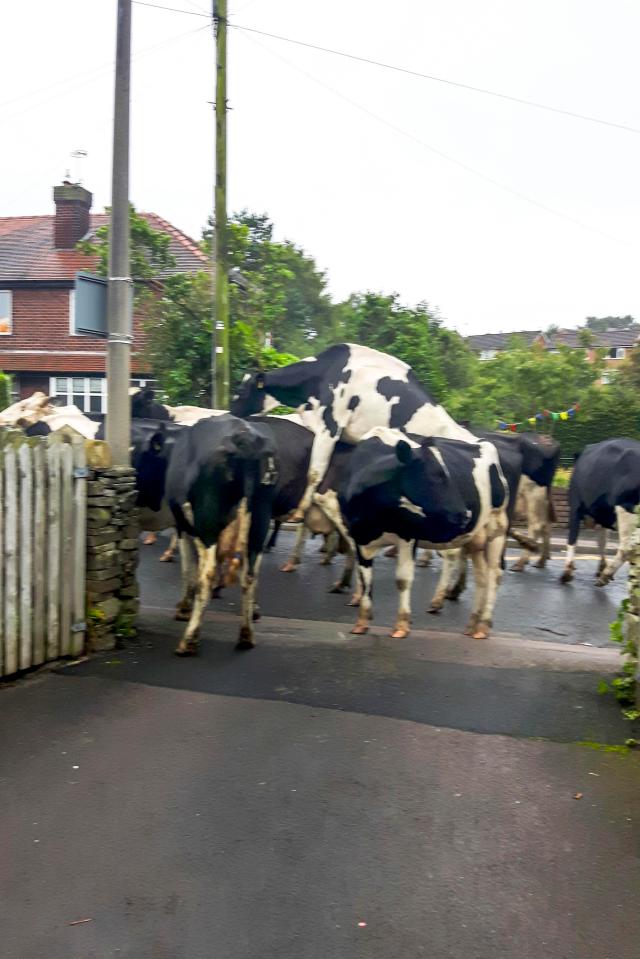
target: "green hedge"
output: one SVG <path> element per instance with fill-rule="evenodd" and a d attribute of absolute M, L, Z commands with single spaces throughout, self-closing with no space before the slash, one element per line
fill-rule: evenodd
<path fill-rule="evenodd" d="M 11 403 L 11 378 L 6 374 L 0 372 L 0 410 L 6 409 Z"/>
<path fill-rule="evenodd" d="M 570 457 L 583 450 L 586 445 L 599 442 L 610 438 L 623 436 L 640 440 L 640 397 L 628 390 L 622 390 L 613 387 L 593 387 L 584 398 L 576 417 L 570 421 L 554 423 L 553 435 L 560 442 L 563 458 Z"/>

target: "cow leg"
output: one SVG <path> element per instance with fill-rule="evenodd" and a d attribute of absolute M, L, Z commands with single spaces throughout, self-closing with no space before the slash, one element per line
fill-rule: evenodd
<path fill-rule="evenodd" d="M 420 550 L 420 552 L 416 560 L 416 564 L 418 567 L 425 568 L 429 567 L 431 565 L 433 554 L 433 550 L 425 548 Z"/>
<path fill-rule="evenodd" d="M 437 584 L 436 589 L 427 612 L 434 615 L 440 613 L 444 605 L 450 581 L 452 580 L 456 566 L 456 550 L 443 550 L 441 553 L 442 562 L 440 576 Z"/>
<path fill-rule="evenodd" d="M 574 576 L 575 568 L 574 558 L 575 554 L 575 547 L 578 538 L 582 514 L 580 510 L 576 507 L 572 506 L 570 512 L 570 517 L 568 538 L 564 570 L 561 577 L 561 583 L 565 584 L 571 582 Z"/>
<path fill-rule="evenodd" d="M 325 547 L 323 557 L 321 561 L 321 565 L 330 565 L 338 550 L 340 540 L 340 536 L 337 530 L 334 530 L 326 536 L 324 544 Z"/>
<path fill-rule="evenodd" d="M 551 556 L 551 550 L 550 546 L 551 538 L 551 522 L 548 515 L 541 522 L 538 528 L 538 534 L 537 538 L 542 544 L 542 549 L 538 561 L 534 564 L 535 568 L 544 569 Z"/>
<path fill-rule="evenodd" d="M 446 589 L 446 599 L 453 601 L 457 601 L 464 590 L 466 586 L 467 568 L 467 558 L 463 549 L 451 551 L 451 561 L 449 565 L 448 577 Z"/>
<path fill-rule="evenodd" d="M 173 531 L 169 545 L 160 558 L 159 562 L 173 562 L 174 557 L 178 547 L 178 539 L 177 532 Z"/>
<path fill-rule="evenodd" d="M 340 593 L 349 588 L 352 582 L 356 559 L 355 550 L 351 540 L 348 537 L 341 540 L 342 547 L 345 554 L 344 564 L 342 574 L 340 578 L 329 590 L 330 593 Z M 350 605 L 359 605 L 359 594 L 356 603 L 351 602 Z"/>
<path fill-rule="evenodd" d="M 597 570 L 595 574 L 596 578 L 599 578 L 605 569 L 606 565 L 606 547 L 608 531 L 605 527 L 599 527 L 597 530 L 597 547 L 600 559 Z"/>
<path fill-rule="evenodd" d="M 184 621 L 189 620 L 198 584 L 198 567 L 193 538 L 182 532 L 178 539 L 178 547 L 180 552 L 182 595 L 176 607 L 175 619 Z"/>
<path fill-rule="evenodd" d="M 267 536 L 270 520 L 270 507 L 264 503 L 254 500 L 252 508 L 252 513 L 248 514 L 249 527 L 243 558 L 241 585 L 242 589 L 242 623 L 236 649 L 251 649 L 255 644 L 253 620 L 260 617 L 255 601 L 259 572 L 261 564 L 263 544 Z"/>
<path fill-rule="evenodd" d="M 310 508 L 314 494 L 319 484 L 325 475 L 336 444 L 340 436 L 339 430 L 333 437 L 326 429 L 315 436 L 313 443 L 307 480 L 307 487 L 299 504 L 291 517 L 293 521 L 302 521 L 306 512 Z"/>
<path fill-rule="evenodd" d="M 474 579 L 474 589 L 470 619 L 463 634 L 477 638 L 485 638 L 479 635 L 481 618 L 486 603 L 488 583 L 488 565 L 484 550 L 480 548 L 473 548 L 470 552 L 473 565 Z"/>
<path fill-rule="evenodd" d="M 276 520 L 274 523 L 274 527 L 272 532 L 265 546 L 264 551 L 266 553 L 270 552 L 274 547 L 276 543 L 277 537 L 282 524 L 281 522 Z"/>
<path fill-rule="evenodd" d="M 497 536 L 488 543 L 485 556 L 486 560 L 486 587 L 483 599 L 483 604 L 480 608 L 479 621 L 473 635 L 474 640 L 487 638 L 492 625 L 494 609 L 499 585 L 502 578 L 502 558 L 507 534 Z"/>
<path fill-rule="evenodd" d="M 636 526 L 636 518 L 635 513 L 630 513 L 622 507 L 616 505 L 615 510 L 617 521 L 617 529 L 619 542 L 618 549 L 615 555 L 606 565 L 597 582 L 598 586 L 603 586 L 610 582 L 619 568 L 628 560 L 630 555 L 632 534 Z"/>
<path fill-rule="evenodd" d="M 358 620 L 350 632 L 355 635 L 367 634 L 372 616 L 373 561 L 376 550 L 367 550 L 357 546 L 358 573 L 361 586 L 361 593 Z"/>
<path fill-rule="evenodd" d="M 414 555 L 415 547 L 415 541 L 398 540 L 398 553 L 396 567 L 396 585 L 399 592 L 399 604 L 396 624 L 390 636 L 395 639 L 401 639 L 406 638 L 410 631 L 411 611 L 410 605 L 411 601 L 411 592 L 415 571 Z"/>
<path fill-rule="evenodd" d="M 198 553 L 198 585 L 189 622 L 186 631 L 175 651 L 176 655 L 183 656 L 193 655 L 197 653 L 198 638 L 203 614 L 210 600 L 212 582 L 215 574 L 216 564 L 216 545 L 206 548 L 200 541 L 195 540 Z"/>
<path fill-rule="evenodd" d="M 309 532 L 303 521 L 298 526 L 296 533 L 296 538 L 292 552 L 287 560 L 281 568 L 282 572 L 294 572 L 300 564 L 302 551 Z"/>

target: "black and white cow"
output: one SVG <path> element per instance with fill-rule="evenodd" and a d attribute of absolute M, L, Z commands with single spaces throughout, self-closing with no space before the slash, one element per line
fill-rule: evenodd
<path fill-rule="evenodd" d="M 471 616 L 465 633 L 479 639 L 488 636 L 501 574 L 501 561 L 508 525 L 506 509 L 509 497 L 507 483 L 497 462 L 494 445 L 481 441 L 476 444 L 438 438 L 427 439 L 407 436 L 396 430 L 376 428 L 356 446 L 351 459 L 351 476 L 346 490 L 339 495 L 340 506 L 357 549 L 362 591 L 358 621 L 352 630 L 356 635 L 367 632 L 371 618 L 372 598 L 372 563 L 378 549 L 393 539 L 398 545 L 396 582 L 399 592 L 399 610 L 392 637 L 401 639 L 408 634 L 410 625 L 410 597 L 414 571 L 414 554 L 417 541 L 421 540 L 438 549 L 464 548 L 473 560 L 475 586 Z"/>
<path fill-rule="evenodd" d="M 603 528 L 601 560 L 597 572 L 597 585 L 605 586 L 629 557 L 632 533 L 636 526 L 635 510 L 640 502 L 640 442 L 627 438 L 615 438 L 587 446 L 575 462 L 569 488 L 569 528 L 566 559 L 561 581 L 566 584 L 573 579 L 575 568 L 574 557 L 581 521 L 586 517 L 590 517 Z M 619 544 L 615 556 L 607 563 L 604 556 L 604 541 L 608 529 L 617 529 Z"/>
<path fill-rule="evenodd" d="M 248 648 L 254 645 L 253 619 L 255 592 L 262 550 L 271 518 L 277 472 L 277 456 L 273 436 L 268 427 L 260 423 L 251 424 L 228 415 L 200 421 L 190 428 L 164 422 L 133 422 L 134 462 L 137 470 L 138 504 L 145 512 L 143 522 L 149 527 L 148 513 L 156 514 L 165 526 L 175 523 L 180 539 L 184 596 L 178 606 L 178 618 L 189 618 L 186 631 L 176 650 L 178 656 L 197 653 L 197 640 L 203 613 L 209 600 L 216 568 L 217 548 L 222 534 L 236 522 L 235 549 L 240 558 L 242 591 L 242 620 L 238 648 Z M 171 521 L 165 521 L 169 508 Z"/>
<path fill-rule="evenodd" d="M 456 423 L 443 408 L 435 402 L 406 363 L 386 354 L 361 345 L 339 344 L 330 347 L 317 356 L 277 369 L 246 376 L 231 404 L 231 413 L 243 417 L 266 412 L 281 404 L 297 409 L 304 423 L 315 435 L 306 489 L 295 517 L 300 520 L 311 504 L 313 494 L 326 472 L 335 444 L 340 440 L 354 445 L 373 427 L 389 427 L 424 436 L 440 436 L 475 442 L 474 436 L 465 428 Z"/>

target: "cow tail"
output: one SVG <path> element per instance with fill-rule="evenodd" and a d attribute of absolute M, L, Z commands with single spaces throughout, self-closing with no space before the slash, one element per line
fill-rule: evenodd
<path fill-rule="evenodd" d="M 509 530 L 509 535 L 521 546 L 531 552 L 536 554 L 540 552 L 540 545 L 534 540 L 525 535 L 518 532 L 511 527 Z"/>

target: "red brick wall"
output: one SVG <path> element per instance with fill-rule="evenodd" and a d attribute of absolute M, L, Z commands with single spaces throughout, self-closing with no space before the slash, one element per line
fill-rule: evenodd
<path fill-rule="evenodd" d="M 0 337 L 0 369 L 5 371 L 94 372 L 106 372 L 106 340 L 84 335 L 70 335 L 69 327 L 70 290 L 43 289 L 39 290 L 13 290 L 13 311 L 12 334 Z M 134 319 L 134 335 L 132 367 L 136 372 L 145 371 L 143 320 L 137 315 Z M 14 350 L 39 350 L 66 351 L 72 355 L 10 353 Z"/>

